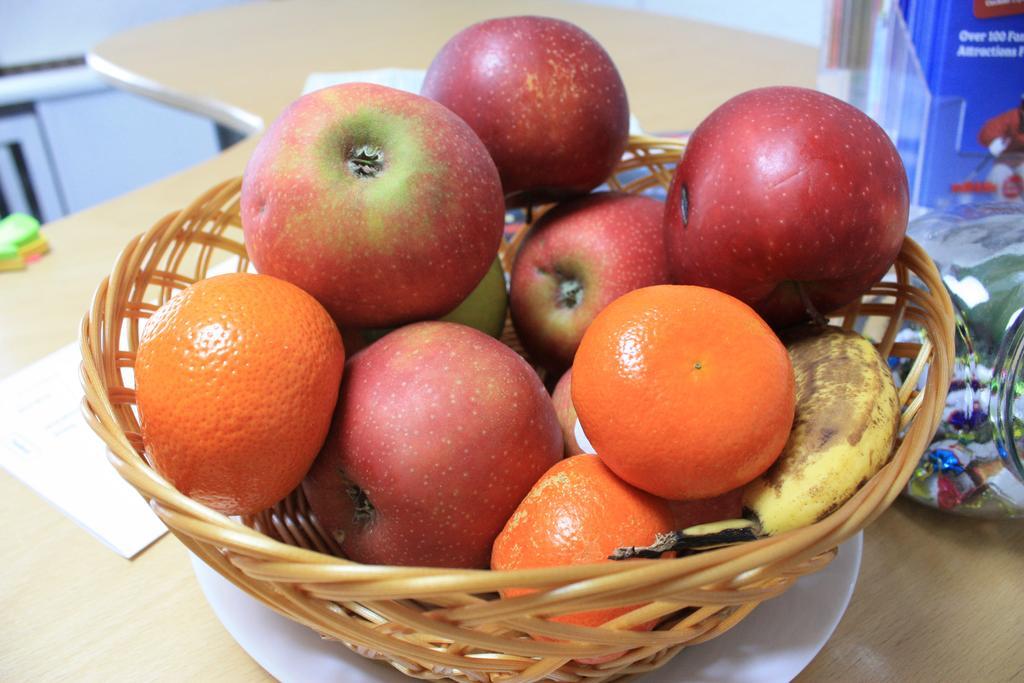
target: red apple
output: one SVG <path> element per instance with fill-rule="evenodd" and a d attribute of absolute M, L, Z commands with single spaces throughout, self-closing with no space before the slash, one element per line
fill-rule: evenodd
<path fill-rule="evenodd" d="M 571 398 L 571 368 L 560 377 L 552 393 L 552 399 L 562 432 L 564 443 L 564 452 L 567 457 L 585 453 L 576 440 L 575 429 L 577 414 Z"/>
<path fill-rule="evenodd" d="M 433 321 L 416 323 L 395 330 L 348 360 L 331 431 L 302 488 L 323 531 L 341 539 L 341 548 L 352 561 L 374 564 L 487 568 L 493 541 L 537 479 L 562 456 L 562 436 L 550 397 L 531 367 L 511 349 L 482 332 L 460 324 Z"/>
<path fill-rule="evenodd" d="M 590 195 L 560 204 L 540 218 L 523 241 L 512 268 L 510 290 L 510 311 L 517 335 L 530 356 L 553 372 L 560 372 L 570 366 L 583 334 L 596 315 L 610 302 L 632 289 L 668 282 L 662 225 L 664 203 L 649 197 L 605 192 Z"/>
<path fill-rule="evenodd" d="M 752 306 L 774 327 L 784 327 L 806 318 L 810 307 L 824 314 L 857 298 L 888 271 L 899 251 L 906 231 L 909 205 L 907 178 L 901 159 L 885 132 L 863 112 L 835 98 L 812 90 L 792 87 L 770 87 L 746 92 L 727 101 L 701 122 L 692 135 L 674 177 L 666 203 L 665 227 L 670 266 L 675 283 L 709 286 L 727 292 Z"/>
<path fill-rule="evenodd" d="M 382 327 L 445 315 L 471 292 L 491 265 L 504 229 L 504 203 L 496 168 L 476 134 L 460 118 L 430 99 L 382 86 L 357 83 L 334 86 L 307 94 L 290 105 L 265 133 L 245 169 L 241 195 L 241 212 L 247 249 L 257 270 L 294 282 L 317 298 L 341 326 Z"/>
<path fill-rule="evenodd" d="M 459 114 L 480 136 L 496 163 L 510 204 L 520 205 L 585 193 L 604 182 L 621 157 L 628 139 L 629 109 L 624 84 L 610 56 L 592 36 L 571 23 L 547 17 L 521 16 L 487 20 L 460 31 L 443 46 L 428 68 L 421 92 Z"/>
<path fill-rule="evenodd" d="M 673 514 L 676 529 L 683 529 L 702 524 L 740 518 L 743 510 L 743 488 L 740 487 L 711 498 L 677 501 L 672 500 L 668 501 Z"/>

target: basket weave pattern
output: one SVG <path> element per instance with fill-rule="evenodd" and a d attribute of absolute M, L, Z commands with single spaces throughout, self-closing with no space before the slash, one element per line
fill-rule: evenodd
<path fill-rule="evenodd" d="M 150 467 L 143 454 L 131 375 L 142 322 L 177 291 L 206 276 L 211 264 L 238 256 L 238 271 L 248 267 L 239 221 L 239 178 L 210 189 L 185 209 L 169 215 L 125 246 L 110 276 L 101 283 L 80 328 L 86 418 L 108 445 L 110 462 L 143 496 L 181 542 L 226 578 L 266 605 L 365 656 L 383 659 L 411 677 L 465 681 L 601 681 L 655 669 L 683 648 L 716 637 L 738 623 L 761 602 L 781 594 L 800 576 L 819 570 L 834 557 L 836 546 L 871 522 L 898 496 L 931 438 L 942 412 L 953 356 L 953 308 L 930 259 L 914 242 L 906 240 L 891 281 L 880 282 L 861 300 L 832 315 L 845 327 L 870 323 L 883 356 L 907 359 L 908 370 L 901 384 L 902 434 L 894 458 L 847 503 L 817 524 L 781 535 L 673 560 L 635 560 L 550 569 L 498 571 L 369 566 L 338 559 L 336 542 L 320 532 L 298 490 L 273 508 L 246 519 L 227 518 L 182 495 Z M 668 185 L 682 146 L 678 141 L 634 137 L 612 187 L 635 193 Z M 622 605 L 639 607 L 598 629 L 554 622 L 542 617 Z M 896 333 L 908 325 L 921 331 L 922 343 L 896 342 Z M 512 587 L 535 588 L 536 592 L 507 600 L 497 592 Z M 602 665 L 578 661 L 616 653 L 625 653 Z M 656 631 L 631 631 L 630 627 L 660 619 Z M 522 234 L 502 253 L 506 268 Z M 517 347 L 509 325 L 504 340 Z"/>

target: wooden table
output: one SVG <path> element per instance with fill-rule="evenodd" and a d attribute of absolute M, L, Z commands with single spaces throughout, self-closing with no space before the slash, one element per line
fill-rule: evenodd
<path fill-rule="evenodd" d="M 583 26 L 603 43 L 619 66 L 637 116 L 649 131 L 693 128 L 715 105 L 746 88 L 779 83 L 814 86 L 817 51 L 777 40 L 664 17 L 575 4 L 482 2 L 425 3 L 377 0 L 371 3 L 268 2 L 239 6 L 152 25 L 117 35 L 96 47 L 89 63 L 122 87 L 207 114 L 249 132 L 257 131 L 298 95 L 308 72 L 395 67 L 425 68 L 437 48 L 458 29 L 484 17 L 529 13 L 559 16 Z M 168 535 L 131 562 L 118 557 L 12 477 L 0 471 L 0 526 L 3 530 L 0 638 L 0 680 L 189 680 L 255 681 L 269 678 L 224 629 L 200 593 L 182 545 Z M 1024 650 L 1017 641 L 1024 631 L 1023 524 L 955 519 L 900 500 L 865 533 L 864 561 L 852 601 L 834 636 L 800 677 L 800 681 L 998 681 L 1024 677 Z M 73 340 L 94 288 L 129 238 L 220 180 L 241 173 L 255 140 L 250 138 L 212 160 L 160 182 L 46 226 L 54 251 L 26 271 L 0 274 L 0 376 L 5 376 Z"/>

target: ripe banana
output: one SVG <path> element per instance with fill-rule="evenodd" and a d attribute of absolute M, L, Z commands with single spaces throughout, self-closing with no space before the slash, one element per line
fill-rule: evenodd
<path fill-rule="evenodd" d="M 793 365 L 796 385 L 796 412 L 791 434 L 779 458 L 764 474 L 747 485 L 744 491 L 744 506 L 757 517 L 763 534 L 776 534 L 816 522 L 840 506 L 888 461 L 894 448 L 900 420 L 900 409 L 896 390 L 890 370 L 873 345 L 862 335 L 835 327 L 807 326 L 783 337 Z"/>

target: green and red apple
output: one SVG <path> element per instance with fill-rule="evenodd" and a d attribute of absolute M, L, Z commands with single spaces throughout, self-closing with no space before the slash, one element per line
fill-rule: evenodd
<path fill-rule="evenodd" d="M 516 255 L 511 274 L 510 311 L 518 338 L 531 357 L 553 373 L 560 373 L 570 366 L 583 334 L 596 315 L 610 302 L 633 289 L 668 282 L 668 274 L 662 225 L 665 204 L 651 197 L 610 192 L 599 192 L 562 203 L 543 215 L 530 230 Z"/>
<path fill-rule="evenodd" d="M 457 307 L 439 319 L 446 322 L 460 323 L 481 331 L 495 338 L 500 338 L 504 329 L 507 316 L 508 298 L 505 275 L 500 259 L 496 257 L 488 271 L 467 298 L 462 301 Z M 341 330 L 346 350 L 350 355 L 371 344 L 393 330 L 395 328 L 358 328 L 346 327 Z"/>
<path fill-rule="evenodd" d="M 495 258 L 487 272 L 470 295 L 455 308 L 440 319 L 442 321 L 460 323 L 481 331 L 495 338 L 500 338 L 504 329 L 508 310 L 508 292 L 505 273 L 499 258 Z"/>
<path fill-rule="evenodd" d="M 429 65 L 421 92 L 457 113 L 478 133 L 497 165 L 510 205 L 522 205 L 584 194 L 606 181 L 625 150 L 629 129 L 629 108 L 624 84 L 610 56 L 592 36 L 574 24 L 550 17 L 516 16 L 487 20 L 464 29 L 447 42 Z"/>
<path fill-rule="evenodd" d="M 501 240 L 504 223 L 504 202 L 497 170 L 481 140 L 463 120 L 433 100 L 391 88 L 355 82 L 314 91 L 293 102 L 268 129 L 252 154 L 242 180 L 241 213 L 247 251 L 258 271 L 293 282 L 320 300 L 341 327 L 385 327 L 444 316 L 468 296 L 490 267 Z"/>
<path fill-rule="evenodd" d="M 465 325 L 434 321 L 410 324 L 393 331 L 348 360 L 331 429 L 322 450 L 302 486 L 322 530 L 340 540 L 342 550 L 351 560 L 373 564 L 487 568 L 494 539 L 538 478 L 562 456 L 562 435 L 551 399 L 535 372 L 523 358 L 497 340 Z"/>

